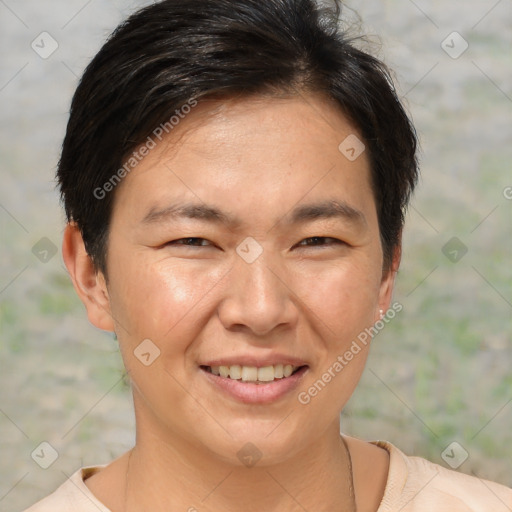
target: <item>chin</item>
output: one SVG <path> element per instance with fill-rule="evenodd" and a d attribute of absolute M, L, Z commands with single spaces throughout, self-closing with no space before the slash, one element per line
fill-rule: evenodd
<path fill-rule="evenodd" d="M 289 425 L 285 426 L 285 417 L 281 417 L 277 420 L 251 421 L 246 418 L 230 422 L 229 432 L 231 436 L 227 434 L 218 439 L 211 437 L 211 431 L 204 443 L 207 448 L 225 462 L 230 465 L 251 467 L 256 464 L 260 467 L 269 466 L 285 462 L 309 444 L 303 428 L 298 431 L 291 429 Z"/>

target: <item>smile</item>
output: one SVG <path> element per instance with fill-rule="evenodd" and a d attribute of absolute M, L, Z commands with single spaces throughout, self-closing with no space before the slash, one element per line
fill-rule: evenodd
<path fill-rule="evenodd" d="M 272 382 L 277 379 L 288 378 L 303 366 L 295 366 L 288 364 L 277 364 L 262 367 L 238 365 L 224 366 L 202 366 L 201 368 L 214 375 L 234 380 L 240 380 L 244 382 L 263 383 Z"/>
<path fill-rule="evenodd" d="M 288 364 L 279 364 L 262 366 L 228 365 L 215 365 L 203 365 L 199 367 L 206 380 L 213 388 L 231 399 L 247 404 L 254 404 L 267 405 L 289 396 L 294 390 L 296 391 L 309 369 L 308 365 L 299 366 Z"/>

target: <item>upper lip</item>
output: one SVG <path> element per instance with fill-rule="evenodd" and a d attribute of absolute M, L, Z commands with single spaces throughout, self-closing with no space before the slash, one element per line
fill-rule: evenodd
<path fill-rule="evenodd" d="M 305 361 L 297 357 L 273 354 L 265 357 L 245 355 L 236 356 L 232 356 L 210 360 L 200 364 L 202 366 L 231 366 L 235 365 L 255 367 L 259 367 L 274 366 L 279 364 L 296 366 L 298 367 L 308 365 Z"/>

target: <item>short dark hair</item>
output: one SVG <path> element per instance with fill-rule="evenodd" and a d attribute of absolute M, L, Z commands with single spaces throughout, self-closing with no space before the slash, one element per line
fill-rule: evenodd
<path fill-rule="evenodd" d="M 357 47 L 339 23 L 342 7 L 339 0 L 333 0 L 329 7 L 319 5 L 313 0 L 164 0 L 139 10 L 116 28 L 85 70 L 73 98 L 57 174 L 67 219 L 76 223 L 96 269 L 106 274 L 106 250 L 116 182 L 129 172 L 126 162 L 134 150 L 149 139 L 158 126 L 170 128 L 169 120 L 187 104 L 209 98 L 226 98 L 259 95 L 296 95 L 309 92 L 323 94 L 335 100 L 343 114 L 360 131 L 368 152 L 384 257 L 384 270 L 389 270 L 394 249 L 399 245 L 406 207 L 418 177 L 416 132 L 397 95 L 388 69 L 381 61 Z"/>

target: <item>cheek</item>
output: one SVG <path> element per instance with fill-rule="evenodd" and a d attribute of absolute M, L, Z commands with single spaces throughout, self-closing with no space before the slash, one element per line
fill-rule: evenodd
<path fill-rule="evenodd" d="M 309 263 L 302 268 L 300 278 L 297 279 L 297 287 L 301 289 L 298 294 L 308 308 L 325 324 L 325 328 L 331 331 L 331 334 L 342 340 L 348 335 L 353 335 L 373 323 L 373 316 L 378 297 L 380 281 L 380 272 L 376 272 L 376 265 L 372 264 L 364 254 L 360 257 L 334 263 L 323 263 L 316 265 Z"/>
<path fill-rule="evenodd" d="M 114 275 L 115 291 L 112 295 L 112 310 L 114 318 L 128 334 L 128 338 L 135 344 L 140 340 L 146 338 L 152 339 L 156 342 L 168 339 L 177 339 L 170 345 L 177 347 L 179 339 L 187 339 L 183 334 L 184 329 L 200 330 L 200 324 L 196 321 L 204 305 L 206 296 L 222 279 L 225 272 L 223 268 L 205 269 L 204 264 L 196 264 L 191 260 L 172 260 L 148 261 L 142 257 L 134 257 L 131 262 L 126 262 L 118 266 Z"/>
<path fill-rule="evenodd" d="M 370 339 L 365 330 L 373 325 L 374 312 L 379 290 L 380 275 L 361 258 L 359 264 L 340 264 L 322 267 L 322 270 L 303 274 L 303 285 L 302 296 L 307 307 L 314 315 L 308 313 L 320 342 L 312 348 L 318 358 L 318 364 L 302 387 L 297 398 L 300 405 L 310 411 L 309 417 L 313 422 L 327 423 L 332 420 L 333 415 L 342 410 L 359 382 L 369 353 Z"/>

